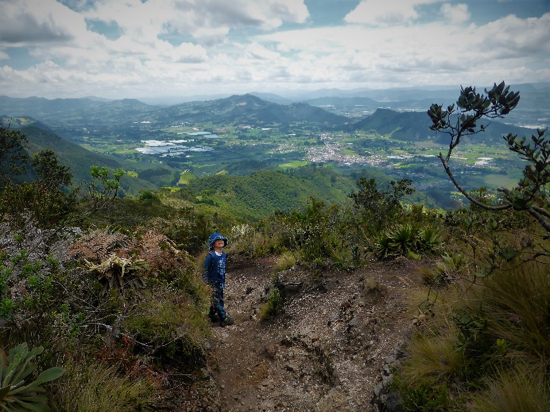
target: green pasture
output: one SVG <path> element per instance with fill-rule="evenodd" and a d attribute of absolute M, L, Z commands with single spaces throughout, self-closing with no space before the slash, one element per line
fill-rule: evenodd
<path fill-rule="evenodd" d="M 486 183 L 487 187 L 504 187 L 510 189 L 516 186 L 518 181 L 512 177 L 507 175 L 499 174 L 489 174 L 484 176 L 484 180 Z"/>
<path fill-rule="evenodd" d="M 185 171 L 180 174 L 180 178 L 177 184 L 180 185 L 186 185 L 193 180 L 197 178 L 196 177 L 192 172 L 188 171 Z"/>
<path fill-rule="evenodd" d="M 302 161 L 296 160 L 283 164 L 279 164 L 278 167 L 285 170 L 305 166 L 309 163 L 306 161 Z"/>

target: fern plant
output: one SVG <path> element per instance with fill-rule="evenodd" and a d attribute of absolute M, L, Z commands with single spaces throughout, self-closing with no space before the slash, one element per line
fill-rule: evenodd
<path fill-rule="evenodd" d="M 43 347 L 36 347 L 30 351 L 29 350 L 26 343 L 22 343 L 9 351 L 9 354 L 6 360 L 4 352 L 0 356 L 2 359 L 2 366 L 0 369 L 0 408 L 2 411 L 11 412 L 31 410 L 38 412 L 46 412 L 50 410 L 47 404 L 48 399 L 46 395 L 41 395 L 46 391 L 42 386 L 42 384 L 56 379 L 62 376 L 64 369 L 57 367 L 51 368 L 44 371 L 32 382 L 27 379 L 36 369 L 36 365 L 33 361 L 36 357 L 43 352 Z"/>

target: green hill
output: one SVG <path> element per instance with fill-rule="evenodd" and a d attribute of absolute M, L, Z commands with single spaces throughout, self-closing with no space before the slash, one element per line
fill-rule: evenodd
<path fill-rule="evenodd" d="M 349 119 L 325 111 L 319 108 L 302 103 L 296 103 L 288 105 L 284 105 L 268 102 L 250 94 L 244 95 L 235 95 L 227 98 L 210 101 L 192 102 L 160 109 L 150 113 L 148 119 L 155 125 L 168 124 L 185 121 L 202 123 L 209 122 L 216 124 L 240 123 L 258 125 L 289 124 L 303 122 L 311 124 L 332 126 L 345 124 Z"/>
<path fill-rule="evenodd" d="M 312 195 L 315 199 L 331 203 L 342 203 L 346 201 L 348 195 L 356 189 L 355 181 L 350 177 L 338 173 L 330 168 L 318 167 L 297 168 L 296 174 L 282 172 L 262 170 L 247 176 L 216 175 L 194 180 L 186 187 L 198 195 L 201 202 L 215 205 L 224 210 L 231 210 L 243 218 L 254 219 L 263 218 L 277 211 L 289 211 L 305 207 Z"/>
<path fill-rule="evenodd" d="M 46 149 L 50 149 L 54 151 L 58 157 L 61 164 L 69 166 L 73 175 L 73 183 L 77 185 L 85 181 L 91 181 L 90 170 L 91 166 L 105 167 L 110 170 L 120 169 L 127 170 L 129 165 L 119 159 L 110 156 L 98 154 L 87 150 L 77 145 L 67 141 L 51 131 L 45 130 L 39 127 L 40 123 L 32 124 L 34 125 L 22 127 L 21 130 L 27 137 L 29 144 L 29 154 L 33 154 Z M 146 180 L 129 176 L 124 176 L 121 181 L 121 186 L 126 193 L 136 195 L 141 189 L 155 190 L 158 186 Z"/>
<path fill-rule="evenodd" d="M 186 186 L 186 190 L 190 191 L 196 195 L 197 202 L 215 207 L 212 211 L 218 210 L 231 213 L 239 218 L 254 220 L 264 218 L 277 211 L 285 212 L 304 209 L 312 197 L 327 204 L 337 203 L 342 204 L 350 201 L 349 195 L 358 190 L 356 182 L 360 175 L 344 175 L 329 167 L 313 166 L 302 167 L 285 172 L 261 170 L 246 176 L 216 175 L 200 178 L 192 181 Z M 420 192 L 416 192 L 406 199 L 406 203 L 413 203 L 431 205 L 436 203 Z M 381 173 L 365 173 L 360 174 L 368 178 L 376 177 L 382 186 L 387 184 L 391 179 Z"/>
<path fill-rule="evenodd" d="M 71 112 L 64 116 L 60 116 L 48 120 L 59 122 L 66 124 L 80 125 L 84 125 L 88 127 L 96 127 L 100 125 L 110 126 L 120 124 L 126 124 L 140 119 L 142 115 L 158 109 L 154 106 L 151 106 L 134 99 L 124 99 L 107 102 L 103 102 L 87 109 Z"/>
<path fill-rule="evenodd" d="M 438 142 L 446 143 L 448 139 L 447 135 L 435 133 L 429 129 L 432 123 L 430 119 L 425 112 L 398 112 L 387 109 L 378 109 L 374 114 L 354 124 L 352 129 L 376 132 L 381 135 L 391 135 L 394 139 L 411 142 L 431 139 L 435 139 Z M 506 124 L 496 121 L 485 121 L 482 123 L 488 125 L 485 132 L 468 139 L 475 139 L 475 143 L 496 144 L 502 144 L 502 136 L 511 133 L 521 136 L 530 136 L 534 130 Z"/>

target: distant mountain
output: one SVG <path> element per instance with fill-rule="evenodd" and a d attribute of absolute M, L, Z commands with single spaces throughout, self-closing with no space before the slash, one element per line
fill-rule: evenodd
<path fill-rule="evenodd" d="M 113 99 L 108 99 L 100 97 L 94 96 L 86 96 L 82 98 L 84 99 L 88 99 L 93 101 L 104 102 L 108 102 L 112 100 Z"/>
<path fill-rule="evenodd" d="M 177 105 L 190 102 L 205 101 L 209 101 L 229 97 L 232 93 L 224 93 L 226 94 L 204 95 L 182 95 L 172 96 L 146 97 L 140 97 L 137 99 L 152 106 L 161 106 L 163 107 Z"/>
<path fill-rule="evenodd" d="M 55 99 L 51 100 L 37 97 L 21 98 L 13 98 L 5 96 L 0 96 L 0 112 L 10 117 L 21 116 L 29 116 L 41 120 L 46 120 L 64 115 L 69 112 L 73 112 L 81 110 L 86 110 L 103 103 L 87 99 Z"/>
<path fill-rule="evenodd" d="M 149 113 L 158 109 L 156 106 L 152 106 L 135 99 L 125 99 L 106 102 L 96 105 L 85 110 L 80 110 L 67 113 L 65 116 L 58 116 L 54 119 L 48 120 L 59 122 L 85 124 L 89 126 L 96 125 L 105 125 L 122 124 L 127 123 L 137 116 Z"/>
<path fill-rule="evenodd" d="M 96 126 L 108 127 L 115 135 L 132 123 L 150 122 L 163 127 L 178 121 L 211 122 L 218 124 L 225 122 L 255 123 L 262 125 L 277 123 L 288 125 L 298 122 L 338 127 L 346 122 L 341 115 L 362 116 L 381 108 L 405 111 L 417 110 L 426 111 L 432 103 L 447 105 L 455 102 L 460 92 L 460 86 L 453 87 L 449 86 L 413 87 L 386 89 L 326 89 L 311 91 L 279 91 L 275 93 L 258 92 L 237 96 L 212 95 L 206 96 L 178 96 L 147 98 L 147 103 L 137 99 L 107 100 L 93 96 L 76 99 L 13 98 L 0 95 L 0 112 L 8 116 L 30 116 L 52 126 L 61 133 L 63 128 L 74 129 Z M 510 89 L 520 91 L 521 100 L 517 108 L 507 116 L 506 121 L 519 125 L 534 125 L 545 128 L 550 122 L 550 83 L 513 84 Z M 480 91 L 490 86 L 477 86 Z M 73 133 L 65 130 L 64 136 Z M 313 109 L 327 109 L 320 112 Z M 308 104 L 310 108 L 299 104 Z"/>
<path fill-rule="evenodd" d="M 167 107 L 152 106 L 135 99 L 128 99 L 109 101 L 94 101 L 87 99 L 58 99 L 52 100 L 37 98 L 15 99 L 0 95 L 0 113 L 4 113 L 8 116 L 19 116 L 27 115 L 47 123 L 57 130 L 65 128 L 94 128 L 105 126 L 110 128 L 123 127 L 136 122 L 147 122 L 159 127 L 185 121 L 220 124 L 227 123 L 240 123 L 260 125 L 288 125 L 302 122 L 329 127 L 340 126 L 348 122 L 347 118 L 325 111 L 320 108 L 303 103 L 279 104 L 267 101 L 250 94 L 237 95 L 215 100 L 190 102 Z"/>
<path fill-rule="evenodd" d="M 290 91 L 280 92 L 279 94 L 284 97 L 291 99 L 295 101 L 305 101 L 323 97 L 350 97 L 365 96 L 371 89 L 354 89 L 350 90 L 334 89 L 319 89 L 321 90 L 308 91 L 302 90 L 294 91 Z"/>
<path fill-rule="evenodd" d="M 438 103 L 442 100 L 447 100 L 456 101 L 460 89 L 459 85 L 455 88 L 438 89 L 410 88 L 399 88 L 389 89 L 371 90 L 364 94 L 366 96 L 382 103 L 386 102 L 407 101 L 416 101 L 428 99 Z"/>
<path fill-rule="evenodd" d="M 331 106 L 338 107 L 344 109 L 350 107 L 363 106 L 369 109 L 375 109 L 380 107 L 380 103 L 374 100 L 367 97 L 318 97 L 320 98 L 310 99 L 303 102 L 313 106 L 321 107 L 326 106 Z"/>
<path fill-rule="evenodd" d="M 94 122 L 105 123 L 114 122 L 119 123 L 121 119 L 157 109 L 155 106 L 151 106 L 134 99 L 127 99 L 111 101 L 106 101 L 95 99 L 84 98 L 74 99 L 55 99 L 51 100 L 43 98 L 34 97 L 24 98 L 12 98 L 5 96 L 0 96 L 0 112 L 10 117 L 23 116 L 30 116 L 41 121 L 54 123 L 61 121 L 66 123 L 77 122 Z"/>
<path fill-rule="evenodd" d="M 236 95 L 212 101 L 187 103 L 157 110 L 150 114 L 151 121 L 158 123 L 167 123 L 181 121 L 206 122 L 213 122 L 214 124 L 235 123 L 262 125 L 268 126 L 278 124 L 287 125 L 299 122 L 329 126 L 342 125 L 349 121 L 346 117 L 336 115 L 304 103 L 293 103 L 289 105 L 282 105 L 266 101 L 250 94 Z"/>
<path fill-rule="evenodd" d="M 269 93 L 252 92 L 248 94 L 250 94 L 259 98 L 266 101 L 278 104 L 287 105 L 292 104 L 294 101 L 290 99 L 285 98 L 275 94 Z"/>
<path fill-rule="evenodd" d="M 398 112 L 387 109 L 378 109 L 374 114 L 356 123 L 352 126 L 354 130 L 372 131 L 382 135 L 386 135 L 391 134 L 394 139 L 406 141 L 418 141 L 428 139 L 434 139 L 441 142 L 448 142 L 448 136 L 444 134 L 433 132 L 428 128 L 433 124 L 426 112 Z M 533 133 L 532 129 L 524 128 L 506 124 L 494 120 L 492 121 L 482 121 L 480 124 L 488 125 L 486 131 L 468 139 L 475 139 L 476 142 L 482 142 L 488 144 L 502 144 L 502 136 L 511 133 L 521 136 L 529 136 Z"/>
<path fill-rule="evenodd" d="M 430 136 L 436 135 L 428 129 L 431 124 L 430 119 L 426 113 L 416 112 L 406 112 L 402 113 L 387 109 L 378 109 L 370 116 L 354 124 L 353 127 L 356 130 L 372 131 L 382 135 L 392 134 L 392 137 L 400 140 L 411 141 L 415 141 L 424 139 Z"/>

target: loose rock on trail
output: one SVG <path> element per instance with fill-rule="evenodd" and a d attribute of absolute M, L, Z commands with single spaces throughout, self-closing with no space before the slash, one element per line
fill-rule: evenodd
<path fill-rule="evenodd" d="M 393 363 L 401 345 L 412 328 L 412 315 L 409 311 L 409 297 L 421 283 L 414 267 L 418 264 L 404 259 L 386 263 L 374 262 L 359 270 L 348 272 L 327 272 L 314 275 L 291 269 L 277 273 L 269 258 L 253 263 L 229 262 L 226 295 L 226 309 L 235 320 L 235 324 L 224 328 L 214 326 L 210 346 L 212 358 L 210 368 L 219 390 L 219 410 L 225 412 L 240 411 L 377 411 L 373 398 L 377 384 L 379 393 L 385 365 L 385 381 L 388 374 L 387 364 Z M 260 308 L 276 275 L 284 300 L 283 311 L 270 321 L 259 321 Z"/>

